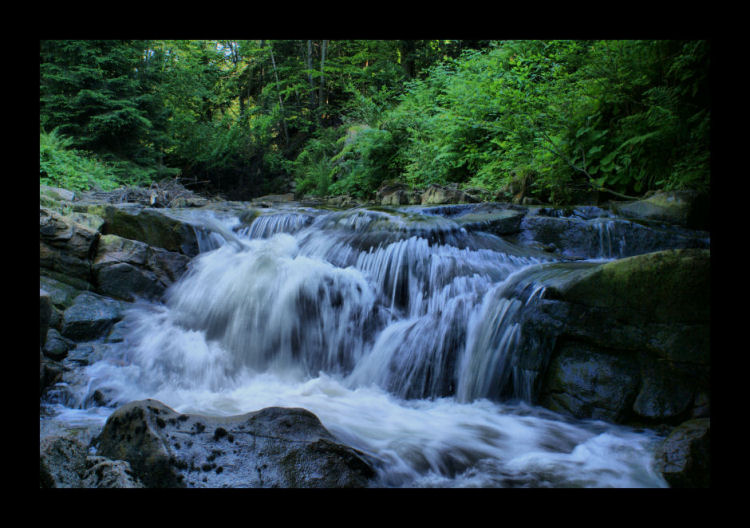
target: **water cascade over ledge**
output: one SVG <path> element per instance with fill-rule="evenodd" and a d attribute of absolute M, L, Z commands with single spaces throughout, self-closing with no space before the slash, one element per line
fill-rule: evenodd
<path fill-rule="evenodd" d="M 483 232 L 469 232 L 445 215 L 425 214 L 415 209 L 399 211 L 356 209 L 340 212 L 305 210 L 275 211 L 243 224 L 236 215 L 195 211 L 201 253 L 191 261 L 188 272 L 168 290 L 163 303 L 138 302 L 123 320 L 124 341 L 112 345 L 103 358 L 87 367 L 78 387 L 72 387 L 79 403 L 65 408 L 69 420 L 104 419 L 85 404 L 95 390 L 105 395 L 112 407 L 137 399 L 156 398 L 178 411 L 226 416 L 278 405 L 310 409 L 338 438 L 378 460 L 378 486 L 583 486 L 662 487 L 667 484 L 652 468 L 653 433 L 595 421 L 576 421 L 535 406 L 537 373 L 521 362 L 522 314 L 545 296 L 545 287 L 559 277 L 587 269 L 558 263 L 550 254 Z M 610 258 L 624 246 L 614 235 L 614 224 L 608 219 L 592 224 L 603 245 L 599 257 Z"/>

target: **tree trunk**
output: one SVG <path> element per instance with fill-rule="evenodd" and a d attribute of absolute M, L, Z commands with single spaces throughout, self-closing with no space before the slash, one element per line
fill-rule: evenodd
<path fill-rule="evenodd" d="M 316 106 L 315 101 L 315 87 L 313 78 L 312 73 L 312 41 L 307 39 L 307 58 L 308 80 L 310 88 L 309 97 L 309 107 L 311 114 L 314 114 Z"/>
<path fill-rule="evenodd" d="M 415 75 L 415 59 L 414 54 L 416 47 L 415 41 L 411 40 L 401 40 L 399 43 L 399 48 L 401 55 L 401 66 L 408 79 L 412 79 Z"/>
<path fill-rule="evenodd" d="M 320 83 L 318 105 L 320 109 L 326 101 L 325 94 L 325 78 L 324 69 L 326 50 L 328 41 L 323 39 L 321 49 L 321 63 L 320 67 L 321 73 Z"/>
<path fill-rule="evenodd" d="M 279 80 L 277 71 L 273 52 L 272 47 L 269 47 L 271 60 L 275 78 L 276 79 L 278 96 L 282 116 L 281 120 L 285 139 L 285 144 L 288 148 L 289 142 L 289 136 L 286 121 L 284 115 L 284 109 L 283 102 L 279 88 Z"/>

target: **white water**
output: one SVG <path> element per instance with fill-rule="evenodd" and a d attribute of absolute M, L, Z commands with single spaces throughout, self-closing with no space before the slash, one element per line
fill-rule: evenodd
<path fill-rule="evenodd" d="M 165 304 L 139 304 L 125 317 L 129 335 L 109 355 L 87 368 L 80 389 L 80 401 L 99 388 L 116 404 L 153 397 L 180 412 L 219 415 L 241 414 L 270 406 L 303 407 L 313 412 L 338 439 L 369 454 L 378 461 L 378 486 L 662 487 L 667 484 L 651 469 L 654 435 L 599 422 L 573 421 L 532 405 L 534 373 L 517 368 L 514 357 L 520 334 L 519 313 L 544 294 L 544 285 L 527 278 L 551 273 L 541 260 L 498 239 L 467 235 L 446 219 L 422 218 L 414 231 L 403 218 L 378 211 L 324 214 L 313 221 L 279 214 L 262 218 L 259 229 L 239 229 L 236 218 L 213 218 L 205 224 L 214 232 L 202 235 L 202 253 L 192 261 L 189 273 L 169 290 Z M 102 408 L 65 410 L 64 420 L 104 422 Z M 513 401 L 497 401 L 502 393 L 514 395 Z"/>

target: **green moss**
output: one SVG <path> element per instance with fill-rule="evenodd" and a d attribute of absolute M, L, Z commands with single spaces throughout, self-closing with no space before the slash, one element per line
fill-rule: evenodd
<path fill-rule="evenodd" d="M 605 264 L 563 288 L 561 293 L 565 300 L 604 308 L 627 311 L 632 314 L 641 314 L 644 318 L 658 322 L 703 322 L 709 320 L 710 310 L 710 251 L 703 249 L 683 249 L 662 251 L 613 261 Z"/>

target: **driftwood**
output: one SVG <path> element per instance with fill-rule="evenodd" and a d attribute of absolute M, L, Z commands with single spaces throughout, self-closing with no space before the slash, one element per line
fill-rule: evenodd
<path fill-rule="evenodd" d="M 91 191 L 85 194 L 91 198 L 112 203 L 136 203 L 153 207 L 171 207 L 178 203 L 180 197 L 186 200 L 202 200 L 201 196 L 188 189 L 175 178 L 152 183 L 148 188 L 127 186 L 110 191 Z"/>

